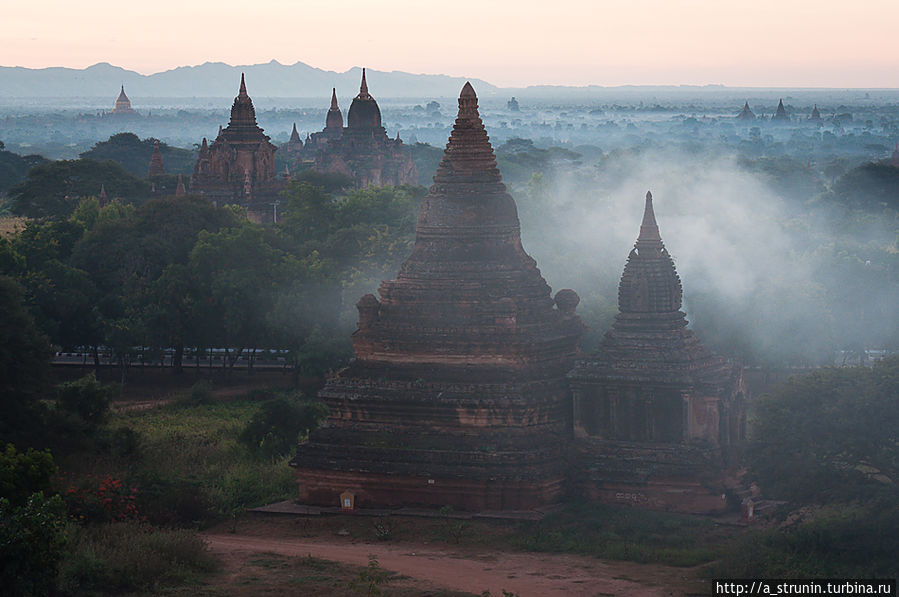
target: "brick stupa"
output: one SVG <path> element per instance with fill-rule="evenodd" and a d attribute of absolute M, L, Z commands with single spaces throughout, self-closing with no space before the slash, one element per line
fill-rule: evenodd
<path fill-rule="evenodd" d="M 578 362 L 570 375 L 574 404 L 575 434 L 581 454 L 581 471 L 575 475 L 590 497 L 620 502 L 620 496 L 635 496 L 644 505 L 663 509 L 711 511 L 726 505 L 719 499 L 725 488 L 725 474 L 732 461 L 732 448 L 743 440 L 745 386 L 741 366 L 710 353 L 688 327 L 682 307 L 682 287 L 672 259 L 662 241 L 654 212 L 651 193 L 647 193 L 639 236 L 628 257 L 618 288 L 619 312 L 595 355 Z"/>
<path fill-rule="evenodd" d="M 297 468 L 300 503 L 336 505 L 340 492 L 353 490 L 359 507 L 427 505 L 469 510 L 524 509 L 554 501 L 560 496 L 566 473 L 565 458 L 571 435 L 571 413 L 565 374 L 572 365 L 583 326 L 574 311 L 579 299 L 572 290 L 560 290 L 554 300 L 533 259 L 522 249 L 516 205 L 503 184 L 471 84 L 466 83 L 459 99 L 459 112 L 432 187 L 420 206 L 413 252 L 403 264 L 396 279 L 381 283 L 379 300 L 369 293 L 358 302 L 359 322 L 353 337 L 355 360 L 318 394 L 331 410 L 328 422 L 300 446 L 292 464 Z"/>

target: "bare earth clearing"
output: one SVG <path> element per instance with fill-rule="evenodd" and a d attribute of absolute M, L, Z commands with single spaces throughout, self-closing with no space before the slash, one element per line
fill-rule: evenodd
<path fill-rule="evenodd" d="M 495 596 L 501 596 L 504 589 L 524 597 L 583 596 L 611 595 L 630 596 L 675 596 L 699 593 L 703 587 L 685 578 L 691 572 L 687 569 L 604 560 L 581 556 L 553 554 L 496 552 L 403 542 L 368 542 L 341 536 L 298 537 L 297 528 L 291 523 L 273 526 L 243 520 L 234 534 L 218 529 L 203 534 L 212 552 L 224 562 L 224 572 L 219 581 L 233 580 L 243 563 L 264 554 L 318 558 L 363 567 L 367 565 L 369 555 L 374 555 L 383 568 L 417 580 L 416 586 L 426 595 L 429 589 L 442 589 L 480 595 L 487 589 Z M 391 581 L 387 590 L 397 586 L 398 581 Z"/>

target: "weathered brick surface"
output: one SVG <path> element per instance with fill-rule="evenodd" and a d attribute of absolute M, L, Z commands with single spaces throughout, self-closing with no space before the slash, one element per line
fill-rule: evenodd
<path fill-rule="evenodd" d="M 201 195 L 220 205 L 235 203 L 266 213 L 272 208 L 267 204 L 274 199 L 283 188 L 283 182 L 277 179 L 274 170 L 274 154 L 277 149 L 256 122 L 254 106 L 249 95 L 242 74 L 239 92 L 233 103 L 229 125 L 221 130 L 211 146 L 203 139 L 195 168 L 190 180 L 190 192 Z"/>
<path fill-rule="evenodd" d="M 583 327 L 575 313 L 577 294 L 562 291 L 557 306 L 533 259 L 522 249 L 516 206 L 502 182 L 471 86 L 466 85 L 459 100 L 459 114 L 433 184 L 419 211 L 415 246 L 395 279 L 381 283 L 379 299 L 370 294 L 359 300 L 359 329 L 352 335 L 356 360 L 319 394 L 332 410 L 326 425 L 299 447 L 296 459 L 301 500 L 331 505 L 342 490 L 354 489 L 359 506 L 425 504 L 475 510 L 529 508 L 559 498 L 565 480 L 572 429 L 570 397 L 564 375 L 571 368 Z"/>

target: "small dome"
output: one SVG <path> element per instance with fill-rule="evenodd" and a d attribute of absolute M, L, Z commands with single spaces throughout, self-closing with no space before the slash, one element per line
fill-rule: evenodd
<path fill-rule="evenodd" d="M 364 99 L 357 97 L 352 101 L 347 118 L 347 122 L 348 128 L 376 128 L 381 126 L 381 116 L 379 108 L 374 98 Z"/>
<path fill-rule="evenodd" d="M 377 103 L 368 91 L 365 68 L 363 69 L 361 86 L 359 94 L 353 99 L 347 115 L 347 127 L 351 129 L 376 128 L 381 127 L 381 115 Z"/>

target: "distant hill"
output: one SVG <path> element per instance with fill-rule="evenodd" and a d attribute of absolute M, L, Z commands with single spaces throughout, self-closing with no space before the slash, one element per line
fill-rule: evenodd
<path fill-rule="evenodd" d="M 130 98 L 153 97 L 226 97 L 236 95 L 241 72 L 245 73 L 250 96 L 314 98 L 328 97 L 332 87 L 336 87 L 340 98 L 354 97 L 359 89 L 362 68 L 356 67 L 342 73 L 315 68 L 300 62 L 290 65 L 283 65 L 274 60 L 265 64 L 233 66 L 218 62 L 210 62 L 197 66 L 181 67 L 150 75 L 144 75 L 105 63 L 99 63 L 84 69 L 55 68 L 33 69 L 18 67 L 0 67 L 0 97 L 12 98 L 23 97 L 98 97 L 107 95 L 114 99 L 123 83 Z M 451 97 L 457 95 L 467 79 L 442 75 L 415 74 L 397 71 L 386 72 L 369 69 L 367 78 L 373 97 L 400 98 Z M 495 93 L 497 88 L 482 80 L 471 79 L 479 94 L 488 95 Z"/>

